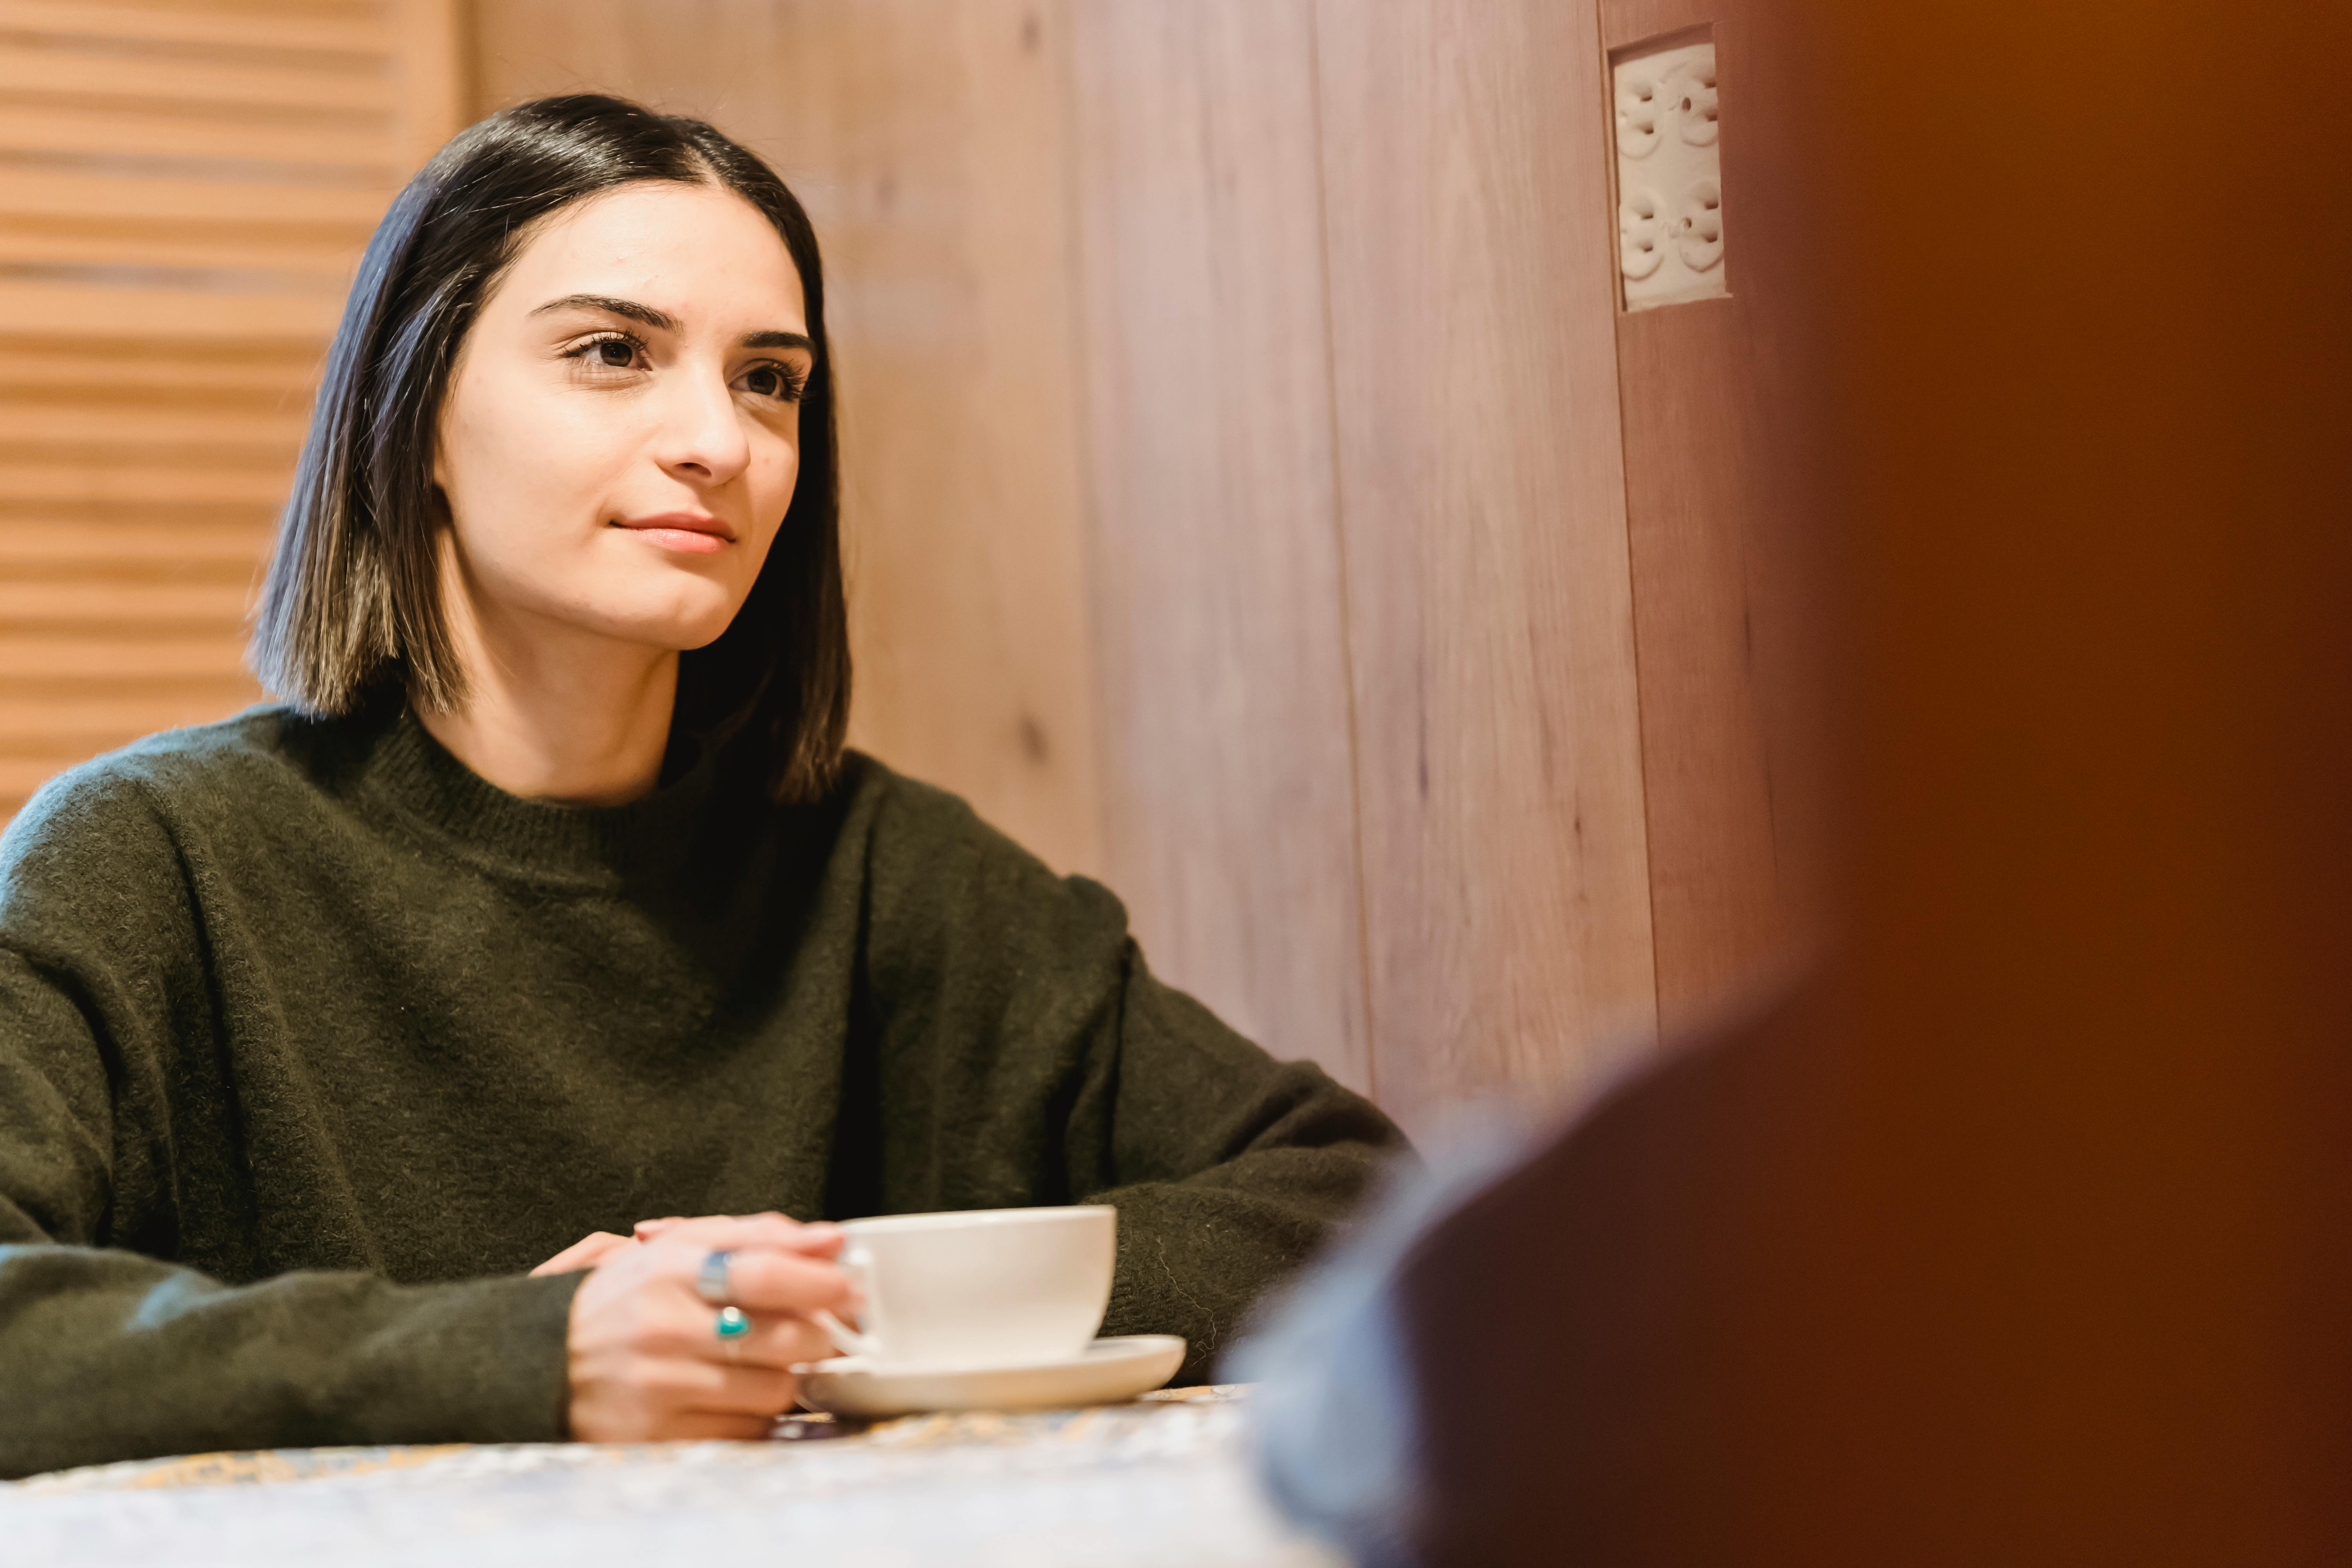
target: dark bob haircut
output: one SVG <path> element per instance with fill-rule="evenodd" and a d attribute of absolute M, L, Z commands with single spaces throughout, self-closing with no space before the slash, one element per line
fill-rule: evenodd
<path fill-rule="evenodd" d="M 257 613 L 248 658 L 262 680 L 287 701 L 313 715 L 341 714 L 393 693 L 436 710 L 457 704 L 467 690 L 442 605 L 436 551 L 447 514 L 431 479 L 438 417 L 460 345 L 477 310 L 535 222 L 583 199 L 634 183 L 656 181 L 719 186 L 747 200 L 774 226 L 800 275 L 814 358 L 801 400 L 802 461 L 793 497 L 761 571 L 735 620 L 712 645 L 682 655 L 675 726 L 716 745 L 739 738 L 761 751 L 772 792 L 781 800 L 818 797 L 838 773 L 851 676 L 840 558 L 835 405 L 816 237 L 802 205 L 764 162 L 705 123 L 600 95 L 544 98 L 499 111 L 454 137 L 395 198 L 367 247 L 331 352 Z"/>

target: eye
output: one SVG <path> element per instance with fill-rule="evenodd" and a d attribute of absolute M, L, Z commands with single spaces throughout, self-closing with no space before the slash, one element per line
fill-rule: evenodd
<path fill-rule="evenodd" d="M 628 333 L 611 332 L 590 339 L 564 351 L 564 356 L 596 371 L 622 371 L 635 368 L 644 354 L 645 343 Z"/>
<path fill-rule="evenodd" d="M 787 402 L 797 401 L 803 391 L 804 376 L 794 368 L 772 363 L 754 365 L 744 374 L 741 384 L 745 390 L 755 395 Z"/>

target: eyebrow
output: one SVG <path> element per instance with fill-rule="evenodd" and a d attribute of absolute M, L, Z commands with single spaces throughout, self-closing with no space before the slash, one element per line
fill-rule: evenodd
<path fill-rule="evenodd" d="M 570 309 L 586 309 L 598 310 L 639 321 L 663 331 L 675 332 L 681 329 L 677 319 L 655 308 L 624 299 L 587 294 L 572 294 L 548 301 L 531 311 L 535 315 Z"/>
<path fill-rule="evenodd" d="M 635 321 L 665 331 L 676 332 L 681 330 L 681 323 L 668 313 L 638 302 L 614 297 L 574 293 L 553 300 L 535 308 L 533 315 L 570 309 L 593 310 Z M 814 342 L 806 333 L 768 329 L 746 333 L 740 341 L 740 346 L 750 348 L 798 349 L 814 353 Z"/>

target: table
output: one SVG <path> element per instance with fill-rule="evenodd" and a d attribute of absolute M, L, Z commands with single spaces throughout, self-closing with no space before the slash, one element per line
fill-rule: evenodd
<path fill-rule="evenodd" d="M 0 1557 L 10 1568 L 169 1562 L 176 1568 L 415 1564 L 444 1568 L 541 1562 L 574 1565 L 677 1563 L 746 1568 L 754 1563 L 930 1564 L 1336 1568 L 1341 1559 L 1289 1531 L 1262 1500 L 1247 1463 L 1242 1388 L 1169 1390 L 1126 1405 L 1082 1410 L 919 1415 L 854 1429 L 817 1419 L 782 1424 L 778 1441 L 629 1446 L 534 1445 L 310 1449 L 199 1456 L 69 1470 L 0 1486 Z"/>

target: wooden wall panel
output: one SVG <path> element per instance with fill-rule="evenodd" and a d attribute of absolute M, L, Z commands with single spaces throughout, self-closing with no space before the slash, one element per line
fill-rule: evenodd
<path fill-rule="evenodd" d="M 1821 486 L 1812 454 L 1819 432 L 1810 370 L 1811 267 L 1800 215 L 1811 209 L 1796 182 L 1810 162 L 1792 142 L 1803 118 L 1797 19 L 1772 0 L 1602 0 L 1603 45 L 1612 50 L 1710 24 L 1717 57 L 1728 297 L 1620 314 L 1617 323 L 1661 1016 L 1667 1027 L 1696 1018 L 1756 978 L 1818 925 L 1825 870 L 1824 791 L 1821 781 L 1823 594 Z"/>
<path fill-rule="evenodd" d="M 1062 8 L 1008 0 L 893 0 L 854 5 L 800 0 L 477 0 L 478 109 L 583 87 L 617 92 L 709 119 L 771 159 L 809 206 L 826 252 L 829 313 L 839 368 L 856 685 L 852 739 L 905 770 L 960 792 L 992 821 L 1060 868 L 1096 870 L 1102 861 L 1086 589 L 1064 119 Z"/>
<path fill-rule="evenodd" d="M 1396 0 L 1378 8 L 1324 3 L 1318 41 L 1339 483 L 1353 652 L 1371 1003 L 1382 1100 L 1413 1125 L 1465 1097 L 1555 1090 L 1580 1081 L 1650 1031 L 1655 1003 L 1614 346 L 1613 268 L 1596 13 L 1590 0 Z"/>
<path fill-rule="evenodd" d="M 1186 5 L 1081 5 L 1074 15 L 1076 196 L 1084 289 L 1087 410 L 1094 473 L 1093 523 L 1109 870 L 1158 968 L 1280 1055 L 1313 1057 L 1345 1082 L 1370 1089 L 1374 1074 L 1364 996 L 1349 694 L 1334 478 L 1311 0 L 1218 0 Z"/>
<path fill-rule="evenodd" d="M 401 179 L 456 126 L 457 71 L 450 0 L 300 0 L 266 9 L 0 0 L 0 350 L 9 372 L 0 382 L 0 817 L 60 769 L 156 729 L 222 717 L 263 695 L 242 666 L 246 612 L 306 423 L 310 392 L 360 248 Z"/>

